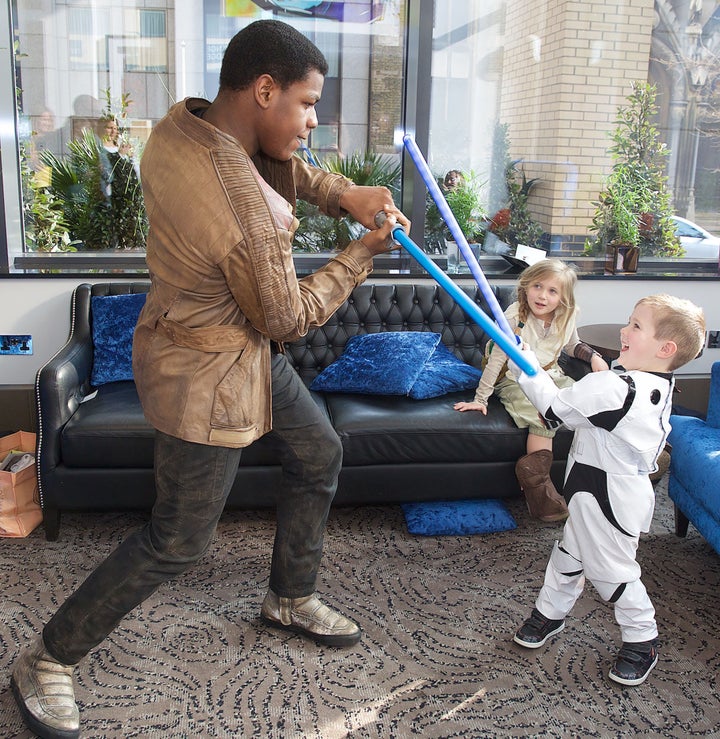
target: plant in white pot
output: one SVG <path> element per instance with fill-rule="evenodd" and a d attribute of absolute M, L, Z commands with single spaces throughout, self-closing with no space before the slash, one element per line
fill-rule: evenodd
<path fill-rule="evenodd" d="M 452 169 L 444 178 L 438 178 L 438 183 L 459 228 L 477 257 L 487 221 L 486 211 L 481 202 L 481 192 L 482 186 L 474 172 L 462 172 Z M 434 201 L 428 196 L 425 221 L 425 250 L 431 252 L 446 252 L 448 261 L 448 272 L 456 273 L 462 269 L 459 249 L 453 235 Z"/>

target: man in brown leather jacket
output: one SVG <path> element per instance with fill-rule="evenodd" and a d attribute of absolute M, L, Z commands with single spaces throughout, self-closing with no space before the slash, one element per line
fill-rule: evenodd
<path fill-rule="evenodd" d="M 325 525 L 343 458 L 339 439 L 282 352 L 282 342 L 295 340 L 326 321 L 371 270 L 373 256 L 389 249 L 394 224 L 409 225 L 385 188 L 358 187 L 343 177 L 308 166 L 293 154 L 317 123 L 316 110 L 328 64 L 316 47 L 290 26 L 276 21 L 257 21 L 235 35 L 224 54 L 216 100 L 189 99 L 175 105 L 153 131 L 141 160 L 142 185 L 150 221 L 147 256 L 152 285 L 134 335 L 134 375 L 145 414 L 156 429 L 155 474 L 157 499 L 149 523 L 124 541 L 87 579 L 48 622 L 36 644 L 22 654 L 13 672 L 12 688 L 27 724 L 41 737 L 78 737 L 79 713 L 74 697 L 72 667 L 113 630 L 120 620 L 164 582 L 191 567 L 207 550 L 236 474 L 242 448 L 268 433 L 282 456 L 283 482 L 277 493 L 277 526 L 268 591 L 260 610 L 263 621 L 335 647 L 356 644 L 362 635 L 357 624 L 322 603 L 314 593 Z M 315 204 L 331 216 L 348 212 L 370 230 L 312 275 L 297 279 L 290 248 L 297 223 L 294 214 L 296 196 Z M 377 229 L 373 216 L 382 209 L 389 215 L 384 227 Z"/>

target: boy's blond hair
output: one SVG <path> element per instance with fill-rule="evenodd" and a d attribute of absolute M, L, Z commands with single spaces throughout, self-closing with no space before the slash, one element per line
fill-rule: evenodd
<path fill-rule="evenodd" d="M 673 341 L 677 346 L 677 353 L 671 358 L 669 369 L 673 371 L 697 357 L 704 345 L 705 339 L 705 317 L 702 309 L 690 301 L 666 294 L 658 294 L 641 298 L 635 306 L 647 306 L 653 312 L 654 332 L 654 338 L 658 340 L 666 340 Z"/>
<path fill-rule="evenodd" d="M 574 292 L 577 280 L 575 268 L 567 263 L 555 258 L 543 259 L 526 268 L 519 277 L 517 291 L 519 321 L 526 322 L 530 312 L 527 296 L 527 290 L 536 281 L 549 277 L 556 278 L 560 282 L 562 289 L 561 299 L 554 317 L 559 332 L 563 334 L 569 322 L 574 319 L 576 311 L 576 305 Z"/>

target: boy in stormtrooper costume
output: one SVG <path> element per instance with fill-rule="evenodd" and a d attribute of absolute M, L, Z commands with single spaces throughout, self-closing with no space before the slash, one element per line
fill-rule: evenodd
<path fill-rule="evenodd" d="M 613 604 L 623 643 L 608 678 L 625 685 L 640 685 L 658 661 L 658 635 L 654 607 L 641 580 L 636 555 L 640 532 L 648 532 L 654 511 L 654 491 L 648 475 L 657 470 L 657 459 L 669 434 L 674 380 L 672 372 L 698 355 L 704 343 L 705 323 L 702 310 L 689 301 L 666 295 L 655 295 L 639 300 L 627 325 L 621 331 L 620 375 L 612 371 L 591 373 L 568 388 L 559 389 L 536 363 L 537 373 L 530 377 L 510 361 L 510 370 L 548 425 L 564 425 L 575 430 L 573 443 L 569 454 L 563 491 L 570 514 L 563 530 L 562 541 L 555 544 L 546 569 L 544 583 L 530 617 L 514 635 L 514 642 L 531 649 L 542 647 L 549 637 L 564 629 L 564 620 L 583 590 L 586 578 L 592 583 L 603 600 Z"/>

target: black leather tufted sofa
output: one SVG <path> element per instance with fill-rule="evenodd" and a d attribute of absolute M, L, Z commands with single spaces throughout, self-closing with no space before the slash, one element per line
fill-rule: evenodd
<path fill-rule="evenodd" d="M 395 504 L 407 501 L 472 498 L 501 498 L 520 494 L 514 473 L 515 461 L 525 453 L 526 431 L 517 428 L 498 400 L 491 397 L 488 415 L 453 410 L 454 402 L 472 397 L 472 391 L 425 400 L 398 397 L 317 393 L 317 402 L 326 410 L 344 445 L 344 459 L 335 504 Z M 91 296 L 146 292 L 150 282 L 111 282 L 76 286 L 71 298 L 71 331 L 67 343 L 36 375 L 39 486 L 47 539 L 58 538 L 61 511 L 150 508 L 154 499 L 153 470 L 153 430 L 144 419 L 133 381 L 109 383 L 94 391 L 89 382 L 92 365 Z M 348 338 L 356 334 L 399 330 L 440 332 L 443 342 L 463 360 L 478 367 L 488 335 L 465 315 L 444 290 L 435 285 L 365 284 L 358 287 L 325 326 L 310 331 L 304 339 L 286 346 L 287 355 L 307 384 L 341 354 Z M 228 506 L 252 508 L 273 506 L 275 487 L 281 473 L 272 447 L 264 438 L 244 450 Z M 555 442 L 554 480 L 560 484 L 571 439 L 570 432 L 560 431 Z M 513 300 L 513 286 L 492 288 L 503 309 Z M 488 307 L 476 287 L 465 290 L 488 313 Z"/>

